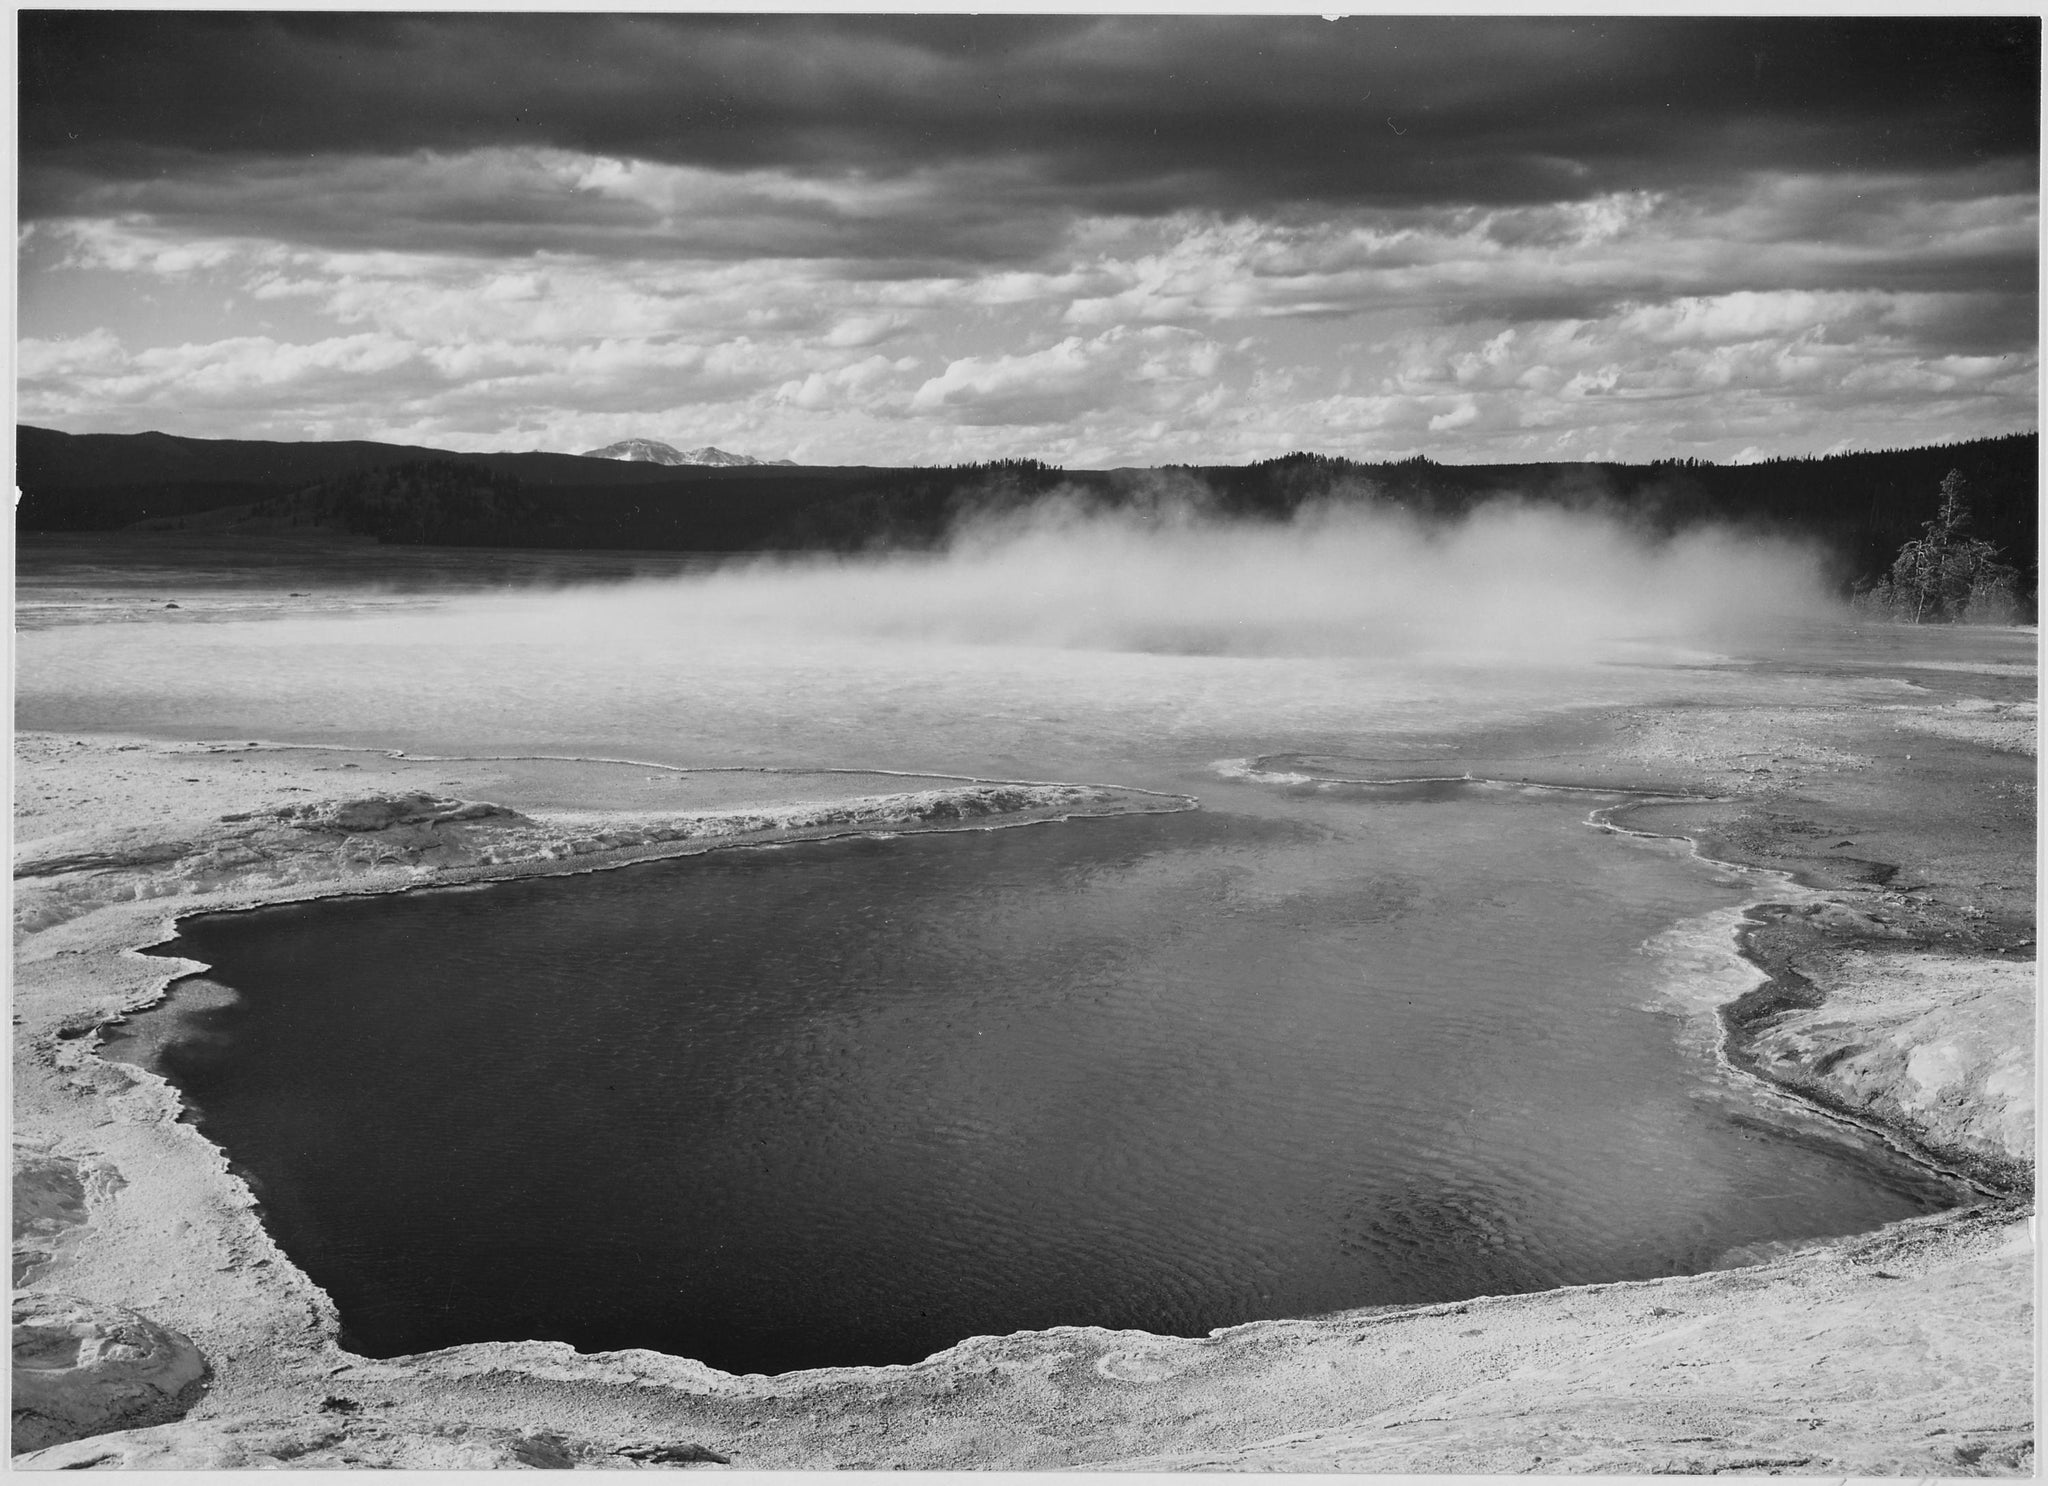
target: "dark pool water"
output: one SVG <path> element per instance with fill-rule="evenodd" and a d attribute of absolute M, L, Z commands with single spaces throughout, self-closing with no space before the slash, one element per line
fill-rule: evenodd
<path fill-rule="evenodd" d="M 1875 1151 L 1770 1125 L 1684 1047 L 1641 944 L 1683 918 L 1739 901 L 1743 889 L 1679 854 L 1586 830 L 1587 798 L 1478 791 L 1276 797 L 1247 789 L 1201 813 L 723 853 L 590 875 L 191 918 L 163 949 L 214 967 L 109 1049 L 159 1066 L 255 1188 L 284 1250 L 337 1301 L 349 1345 L 375 1356 L 520 1337 L 680 1352 L 738 1372 L 913 1361 L 969 1335 L 1079 1323 L 1186 1334 L 1252 1319 L 1693 1271 L 1740 1245 L 1855 1231 L 1944 1204 L 1948 1191 Z"/>

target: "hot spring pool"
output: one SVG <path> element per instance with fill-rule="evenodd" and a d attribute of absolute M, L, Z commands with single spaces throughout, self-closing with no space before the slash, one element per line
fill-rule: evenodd
<path fill-rule="evenodd" d="M 189 918 L 161 949 L 213 967 L 111 1041 L 109 1056 L 148 1059 L 181 1088 L 201 1128 L 252 1181 L 280 1245 L 338 1304 L 349 1346 L 375 1356 L 522 1337 L 678 1352 L 735 1372 L 914 1361 L 967 1336 L 1075 1323 L 1192 1335 L 1246 1320 L 1700 1270 L 1738 1246 L 1859 1231 L 1952 1202 L 1952 1191 L 1873 1146 L 1772 1123 L 1690 1043 L 1646 940 L 1757 891 L 1674 848 L 1587 830 L 1596 795 L 1494 789 L 1289 793 L 1211 782 L 1198 813 L 734 851 L 608 872 Z"/>

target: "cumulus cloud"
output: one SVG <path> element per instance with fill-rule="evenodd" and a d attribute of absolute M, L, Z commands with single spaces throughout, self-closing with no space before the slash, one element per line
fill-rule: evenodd
<path fill-rule="evenodd" d="M 777 389 L 777 400 L 807 410 L 816 410 L 838 405 L 873 406 L 878 391 L 898 383 L 898 378 L 917 369 L 917 358 L 906 357 L 895 360 L 876 354 L 829 371 L 812 372 L 801 381 L 790 380 Z"/>
<path fill-rule="evenodd" d="M 2038 26 L 2002 21 L 862 17 L 334 15 L 38 11 L 22 23 L 21 416 L 66 427 L 414 438 L 460 447 L 583 447 L 641 433 L 836 460 L 893 463 L 1029 454 L 1070 463 L 1232 461 L 1304 446 L 1365 457 L 1525 458 L 1734 453 L 1942 439 L 2031 425 L 2036 335 Z"/>
<path fill-rule="evenodd" d="M 83 269 L 144 282 L 241 291 L 254 304 L 302 305 L 334 327 L 290 361 L 267 333 L 129 349 L 103 327 L 24 343 L 22 416 L 65 424 L 92 413 L 107 427 L 162 426 L 229 436 L 238 388 L 248 415 L 287 419 L 292 397 L 317 385 L 353 437 L 429 423 L 462 447 L 491 447 L 494 426 L 562 429 L 565 447 L 590 447 L 694 407 L 699 442 L 758 429 L 772 455 L 801 446 L 837 459 L 884 463 L 1021 453 L 1078 462 L 1238 460 L 1305 446 L 1370 456 L 1466 449 L 1465 457 L 1573 457 L 1597 447 L 1732 454 L 1762 435 L 1828 424 L 1831 439 L 1940 439 L 2025 425 L 2036 372 L 2032 298 L 1984 291 L 1774 288 L 1644 295 L 1624 261 L 1588 309 L 1523 304 L 1493 316 L 1431 313 L 1470 280 L 1495 290 L 1535 264 L 1484 274 L 1419 228 L 1406 229 L 1400 270 L 1355 269 L 1341 286 L 1314 252 L 1294 253 L 1311 278 L 1237 271 L 1260 254 L 1345 235 L 1235 224 L 1239 256 L 1209 252 L 1220 234 L 1196 224 L 1187 250 L 1156 255 L 1111 324 L 1074 325 L 1075 288 L 1106 282 L 1119 266 L 1098 261 L 1038 284 L 1008 272 L 994 293 L 973 278 L 863 279 L 845 263 L 467 259 L 405 253 L 334 253 L 247 241 L 201 240 L 179 255 L 134 223 L 52 227 Z M 1161 292 L 1168 258 L 1231 288 L 1249 338 L 1208 334 L 1231 323 L 1218 301 L 1175 292 L 1167 319 L 1137 303 Z M 1299 345 L 1290 326 L 1328 323 L 1290 311 L 1316 301 L 1341 303 L 1356 327 L 1348 339 Z M 382 346 L 379 363 L 335 357 L 337 345 Z M 817 415 L 846 414 L 829 432 L 858 442 L 833 448 Z M 1715 285 L 1725 276 L 1674 272 L 1666 279 Z"/>
<path fill-rule="evenodd" d="M 1155 412 L 1176 407 L 1196 396 L 1216 373 L 1225 352 L 1216 342 L 1186 329 L 1155 327 L 1119 328 L 1090 339 L 1071 336 L 1040 350 L 1021 354 L 960 358 L 920 386 L 911 400 L 912 411 L 925 414 L 944 413 L 965 424 L 1047 424 L 1073 419 L 1114 397 L 1127 411 L 1134 406 Z"/>
<path fill-rule="evenodd" d="M 1450 306 L 1450 318 L 1561 318 L 1618 302 L 1753 290 L 1909 287 L 1918 292 L 2029 294 L 2034 250 L 2039 205 L 2002 174 L 1979 182 L 1989 194 L 1930 204 L 1909 180 L 1868 178 L 1834 182 L 1831 200 L 1855 192 L 1863 217 L 1852 230 L 1790 238 L 1783 202 L 1806 182 L 1756 176 L 1708 203 L 1641 191 L 1533 208 L 1439 209 L 1342 213 L 1307 221 L 1179 216 L 1151 221 L 1090 222 L 1074 234 L 1074 262 L 1039 279 L 1038 295 L 1070 295 L 1065 317 L 1076 324 L 1340 315 L 1399 306 Z M 1010 274 L 1010 293 L 1024 297 L 1023 275 Z"/>

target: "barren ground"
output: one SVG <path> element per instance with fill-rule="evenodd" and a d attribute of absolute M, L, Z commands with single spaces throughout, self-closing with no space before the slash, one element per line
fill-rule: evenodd
<path fill-rule="evenodd" d="M 1739 1065 L 1844 1115 L 1888 1128 L 1912 1153 L 1972 1177 L 1985 1201 L 1959 1211 L 1701 1276 L 1235 1327 L 1197 1340 L 1081 1328 L 972 1339 L 915 1366 L 737 1378 L 651 1352 L 581 1356 L 556 1343 L 500 1343 L 374 1362 L 341 1350 L 331 1305 L 272 1244 L 241 1184 L 156 1077 L 96 1056 L 97 1028 L 159 995 L 174 964 L 133 954 L 187 912 L 329 893 L 595 867 L 744 841 L 875 828 L 951 828 L 1180 804 L 1132 792 L 1012 787 L 871 775 L 673 774 L 616 764 L 411 760 L 381 754 L 45 735 L 16 740 L 15 1071 L 17 1335 L 15 1464 L 24 1468 L 300 1466 L 1072 1467 L 1504 1472 L 1558 1471 L 2023 1474 L 2032 1470 L 2034 683 L 2031 667 L 1913 672 L 1920 691 L 1894 707 L 1650 708 L 1562 720 L 1541 746 L 1508 739 L 1491 773 L 1684 787 L 1697 800 L 1622 811 L 1617 826 L 1691 836 L 1712 856 L 1797 874 L 1810 891 L 1754 919 L 1745 942 L 1769 978 L 1728 1009 L 1728 1054 Z"/>

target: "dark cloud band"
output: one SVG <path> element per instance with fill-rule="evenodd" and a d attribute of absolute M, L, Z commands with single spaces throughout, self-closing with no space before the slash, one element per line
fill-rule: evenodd
<path fill-rule="evenodd" d="M 932 169 L 991 166 L 1078 211 L 1265 210 L 1300 204 L 1518 203 L 1578 199 L 1617 189 L 1675 187 L 1753 169 L 1939 172 L 2037 156 L 2041 26 L 2037 19 L 1344 19 L 369 15 L 23 11 L 20 23 L 23 212 L 62 215 L 93 185 L 160 178 L 167 158 L 260 161 L 534 145 L 725 170 L 772 168 L 815 177 L 892 178 Z"/>

